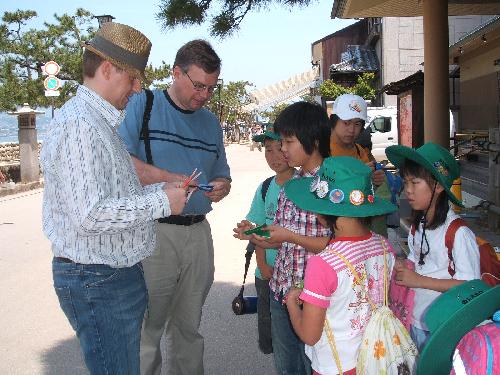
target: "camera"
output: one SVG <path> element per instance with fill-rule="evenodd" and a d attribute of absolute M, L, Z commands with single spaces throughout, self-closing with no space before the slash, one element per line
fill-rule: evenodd
<path fill-rule="evenodd" d="M 241 293 L 232 301 L 232 309 L 235 315 L 252 314 L 257 312 L 257 296 L 248 296 L 244 297 Z"/>

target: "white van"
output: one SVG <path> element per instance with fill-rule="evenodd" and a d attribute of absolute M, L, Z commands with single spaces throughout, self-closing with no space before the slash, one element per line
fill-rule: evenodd
<path fill-rule="evenodd" d="M 372 154 L 378 162 L 379 161 L 387 160 L 385 149 L 390 146 L 398 144 L 397 111 L 397 106 L 388 106 L 386 107 L 368 107 L 367 111 L 368 119 L 364 133 L 371 135 Z M 450 110 L 450 138 L 453 138 L 455 130 L 455 125 L 454 116 Z"/>
<path fill-rule="evenodd" d="M 387 160 L 385 149 L 390 146 L 398 144 L 397 113 L 397 106 L 389 106 L 387 107 L 368 107 L 367 111 L 368 119 L 367 123 L 365 127 L 365 131 L 371 134 L 372 152 L 373 155 L 377 161 Z"/>
<path fill-rule="evenodd" d="M 385 107 L 367 107 L 367 114 L 368 118 L 364 130 L 356 140 L 356 142 L 367 148 L 371 148 L 372 154 L 378 162 L 388 160 L 384 150 L 390 146 L 398 144 L 397 106 L 387 106 Z M 455 118 L 450 110 L 450 138 L 454 137 L 455 127 Z M 329 116 L 333 105 L 333 101 L 327 101 L 327 110 Z"/>

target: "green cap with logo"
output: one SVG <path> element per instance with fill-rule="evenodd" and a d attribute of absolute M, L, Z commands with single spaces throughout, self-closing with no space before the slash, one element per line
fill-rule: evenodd
<path fill-rule="evenodd" d="M 425 317 L 425 321 L 431 334 L 421 353 L 417 369 L 417 375 L 432 375 L 449 374 L 452 366 L 452 356 L 456 346 L 462 337 L 473 328 L 485 320 L 490 319 L 495 312 L 500 309 L 500 285 L 492 287 L 480 280 L 471 280 L 454 287 L 438 296 L 429 307 Z"/>
<path fill-rule="evenodd" d="M 265 139 L 268 138 L 274 140 L 281 140 L 281 138 L 279 134 L 275 133 L 272 125 L 268 125 L 265 132 L 261 134 L 253 136 L 252 140 L 256 142 L 260 142 L 264 143 Z"/>
<path fill-rule="evenodd" d="M 432 142 L 429 142 L 416 149 L 400 145 L 390 146 L 386 149 L 386 154 L 391 163 L 400 168 L 404 163 L 406 159 L 411 160 L 420 165 L 433 175 L 433 176 L 441 185 L 445 190 L 448 196 L 452 202 L 463 207 L 462 202 L 450 191 L 454 180 L 460 177 L 460 168 L 458 163 L 448 150 Z"/>

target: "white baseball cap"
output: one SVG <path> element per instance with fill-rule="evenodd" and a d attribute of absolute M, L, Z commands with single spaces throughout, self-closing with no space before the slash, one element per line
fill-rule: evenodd
<path fill-rule="evenodd" d="M 337 115 L 340 119 L 345 120 L 350 120 L 356 118 L 358 118 L 364 121 L 367 121 L 367 104 L 365 100 L 361 97 L 357 95 L 351 94 L 344 94 L 337 97 L 333 104 L 333 113 Z"/>

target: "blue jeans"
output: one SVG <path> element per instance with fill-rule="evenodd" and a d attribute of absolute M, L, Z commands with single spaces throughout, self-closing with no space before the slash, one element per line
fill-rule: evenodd
<path fill-rule="evenodd" d="M 271 329 L 270 299 L 269 280 L 261 279 L 255 276 L 255 286 L 258 298 L 257 301 L 258 325 L 258 343 L 260 351 L 264 354 L 269 354 L 273 352 Z"/>
<path fill-rule="evenodd" d="M 96 375 L 135 375 L 140 373 L 139 366 L 139 348 L 141 327 L 147 303 L 147 292 L 142 270 L 140 263 L 128 268 L 112 268 L 106 265 L 89 265 L 74 263 L 66 263 L 54 258 L 52 263 L 54 286 L 61 307 L 78 337 L 85 362 L 91 374 Z"/>
<path fill-rule="evenodd" d="M 412 325 L 410 325 L 410 335 L 418 350 L 420 354 L 426 344 L 430 336 L 430 332 L 416 327 Z"/>
<path fill-rule="evenodd" d="M 310 361 L 304 351 L 304 344 L 295 333 L 289 317 L 287 307 L 275 299 L 272 290 L 270 299 L 271 321 L 271 328 L 274 357 L 276 369 L 279 375 L 310 375 L 312 371 Z"/>

